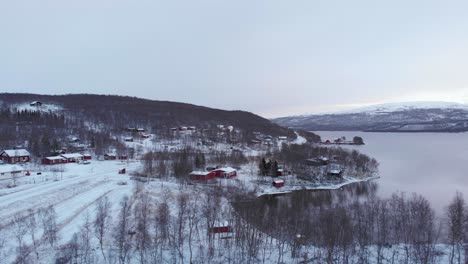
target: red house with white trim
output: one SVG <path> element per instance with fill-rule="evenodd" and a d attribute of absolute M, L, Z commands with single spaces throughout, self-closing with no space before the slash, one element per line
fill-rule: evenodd
<path fill-rule="evenodd" d="M 69 154 L 65 154 L 59 155 L 62 157 L 66 159 L 67 161 L 67 162 L 71 163 L 83 160 L 84 158 L 84 156 L 82 154 L 78 153 L 71 153 Z"/>
<path fill-rule="evenodd" d="M 114 154 L 110 153 L 106 153 L 105 155 L 104 153 L 104 159 L 107 160 L 116 160 L 117 158 L 118 157 Z"/>
<path fill-rule="evenodd" d="M 30 153 L 25 149 L 14 149 L 10 150 L 4 150 L 4 151 L 0 153 L 0 160 L 4 161 L 6 163 L 15 164 L 13 163 L 24 162 L 29 162 L 30 160 Z"/>
<path fill-rule="evenodd" d="M 216 177 L 225 178 L 231 178 L 237 176 L 237 170 L 231 167 L 221 167 L 223 168 L 218 168 L 212 171 L 214 172 Z"/>
<path fill-rule="evenodd" d="M 279 188 L 284 186 L 285 182 L 284 180 L 274 180 L 272 184 L 273 186 Z"/>
<path fill-rule="evenodd" d="M 232 232 L 232 230 L 231 226 L 217 226 L 209 228 L 209 232 L 212 233 L 228 233 Z"/>
<path fill-rule="evenodd" d="M 51 157 L 46 157 L 42 159 L 42 164 L 48 165 L 63 164 L 67 163 L 68 161 L 64 157 L 58 156 L 49 156 Z"/>
<path fill-rule="evenodd" d="M 217 174 L 213 171 L 194 171 L 190 173 L 190 178 L 193 180 L 208 180 L 213 179 L 216 175 Z"/>

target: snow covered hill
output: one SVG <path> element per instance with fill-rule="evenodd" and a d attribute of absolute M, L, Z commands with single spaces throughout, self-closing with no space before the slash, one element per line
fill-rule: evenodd
<path fill-rule="evenodd" d="M 209 129 L 220 124 L 233 126 L 241 131 L 245 131 L 251 138 L 254 131 L 273 136 L 282 136 L 295 137 L 294 131 L 281 127 L 262 117 L 249 112 L 236 110 L 232 111 L 212 108 L 185 103 L 152 100 L 125 96 L 82 94 L 53 95 L 6 93 L 0 93 L 0 109 L 39 111 L 44 112 L 62 114 L 75 120 L 79 119 L 98 127 L 93 130 L 105 128 L 117 130 L 127 127 L 137 126 L 153 130 L 168 131 L 171 127 L 192 126 Z M 31 105 L 36 101 L 40 101 L 40 106 Z"/>
<path fill-rule="evenodd" d="M 370 106 L 347 111 L 325 114 L 307 115 L 277 118 L 272 121 L 278 124 L 284 126 L 309 130 L 335 130 L 368 131 L 403 132 L 459 132 L 468 131 L 468 105 L 449 102 L 406 102 L 402 103 L 393 103 Z"/>
<path fill-rule="evenodd" d="M 418 109 L 463 109 L 468 110 L 468 105 L 453 102 L 431 101 L 421 101 L 417 102 L 406 102 L 390 103 L 374 105 L 358 108 L 346 111 L 338 112 L 334 114 L 366 113 L 371 113 L 391 112 L 404 111 Z"/>

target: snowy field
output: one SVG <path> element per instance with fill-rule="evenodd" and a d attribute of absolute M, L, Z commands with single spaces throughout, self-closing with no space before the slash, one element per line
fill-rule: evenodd
<path fill-rule="evenodd" d="M 87 214 L 93 214 L 95 203 L 100 197 L 107 196 L 116 206 L 123 196 L 131 194 L 132 185 L 128 175 L 118 174 L 118 170 L 124 168 L 131 171 L 140 166 L 139 162 L 124 163 L 116 161 L 93 161 L 88 165 L 71 163 L 57 166 L 35 166 L 30 176 L 21 177 L 17 179 L 17 188 L 5 188 L 6 184 L 11 183 L 12 180 L 3 180 L 0 184 L 3 188 L 0 191 L 0 210 L 1 226 L 3 230 L 11 230 L 15 215 L 25 215 L 51 205 L 56 209 L 60 243 L 68 241 L 75 232 L 79 231 L 79 227 Z M 5 232 L 8 247 L 12 250 L 15 246 L 13 232 Z M 118 185 L 123 181 L 128 181 L 128 185 Z M 52 169 L 60 169 L 64 172 L 50 171 Z M 36 174 L 41 171 L 41 175 Z"/>

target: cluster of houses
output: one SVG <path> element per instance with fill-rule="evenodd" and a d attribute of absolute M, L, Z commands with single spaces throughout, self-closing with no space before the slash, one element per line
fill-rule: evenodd
<path fill-rule="evenodd" d="M 129 127 L 125 129 L 127 130 L 125 131 L 130 132 L 134 135 L 136 132 L 140 138 L 145 139 L 152 137 L 149 135 L 151 134 L 147 134 L 145 129 L 143 128 L 137 128 Z M 134 137 L 132 136 L 127 136 L 129 137 L 125 137 L 124 140 L 126 142 L 134 142 Z"/>
<path fill-rule="evenodd" d="M 347 140 L 346 137 L 342 136 L 343 137 L 334 138 L 333 140 L 327 139 L 321 142 L 322 144 L 329 145 L 363 145 L 364 143 L 362 138 L 360 137 L 355 137 L 351 140 Z"/>
<path fill-rule="evenodd" d="M 174 127 L 170 129 L 172 132 L 181 131 L 195 131 L 196 129 L 196 127 L 194 126 L 181 126 L 179 127 Z"/>
<path fill-rule="evenodd" d="M 334 176 L 341 177 L 343 173 L 343 167 L 339 164 L 337 163 L 338 157 L 332 157 L 331 161 L 328 157 L 327 157 L 321 156 L 316 158 L 306 159 L 304 162 L 305 165 L 313 167 L 322 167 L 326 169 L 326 174 L 330 176 Z"/>
<path fill-rule="evenodd" d="M 215 168 L 209 167 L 204 171 L 192 171 L 190 174 L 190 178 L 193 180 L 202 180 L 204 181 L 214 179 L 215 177 L 222 178 L 231 178 L 237 176 L 237 170 L 231 167 L 223 167 Z"/>
<path fill-rule="evenodd" d="M 114 153 L 105 153 L 104 156 L 104 160 L 127 160 L 128 158 L 128 156 L 126 155 L 118 155 Z"/>
<path fill-rule="evenodd" d="M 283 136 L 275 137 L 269 135 L 265 135 L 259 132 L 253 132 L 255 138 L 249 141 L 253 145 L 262 145 L 271 146 L 275 144 L 275 142 L 280 142 L 278 143 L 287 142 L 289 140 L 287 136 Z"/>
<path fill-rule="evenodd" d="M 144 133 L 145 133 L 146 130 L 143 128 L 128 127 L 126 130 L 129 132 Z"/>
<path fill-rule="evenodd" d="M 69 154 L 61 154 L 56 156 L 52 156 L 46 157 L 42 159 L 42 164 L 47 165 L 52 165 L 68 163 L 75 163 L 87 160 L 91 160 L 92 156 L 89 154 L 71 153 L 67 153 Z"/>

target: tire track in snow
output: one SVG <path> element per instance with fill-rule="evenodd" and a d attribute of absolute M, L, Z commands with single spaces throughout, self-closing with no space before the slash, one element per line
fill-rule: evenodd
<path fill-rule="evenodd" d="M 73 188 L 73 192 L 70 193 L 70 187 L 74 186 L 65 186 L 63 189 L 62 187 L 60 192 L 55 192 L 50 194 L 49 196 L 45 195 L 39 195 L 27 198 L 27 201 L 18 201 L 18 205 L 14 202 L 5 207 L 0 208 L 0 215 L 4 224 L 1 225 L 2 229 L 12 224 L 12 220 L 15 214 L 22 213 L 26 216 L 31 214 L 30 213 L 24 214 L 31 209 L 35 210 L 37 208 L 43 207 L 51 205 L 55 207 L 60 204 L 64 203 L 73 198 L 102 185 L 110 181 L 100 181 L 90 185 L 81 185 L 75 186 L 78 188 Z M 11 206 L 16 206 L 21 209 L 14 210 Z M 31 200 L 32 198 L 36 198 L 33 203 Z M 50 203 L 50 201 L 59 201 L 55 202 Z M 8 212 L 2 212 L 2 210 L 3 210 Z M 28 204 L 25 207 L 24 204 Z"/>

